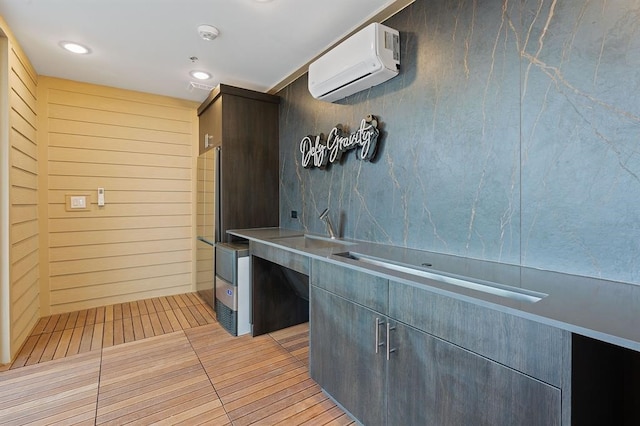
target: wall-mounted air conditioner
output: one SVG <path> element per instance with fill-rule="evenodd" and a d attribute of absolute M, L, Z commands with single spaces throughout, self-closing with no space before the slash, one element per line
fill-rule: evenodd
<path fill-rule="evenodd" d="M 308 80 L 309 91 L 314 98 L 330 102 L 338 100 L 386 81 L 398 74 L 400 62 L 399 31 L 378 23 L 372 23 L 347 39 L 315 61 L 309 65 Z"/>

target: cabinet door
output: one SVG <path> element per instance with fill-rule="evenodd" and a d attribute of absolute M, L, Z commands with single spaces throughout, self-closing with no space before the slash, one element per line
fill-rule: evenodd
<path fill-rule="evenodd" d="M 393 351 L 388 366 L 388 414 L 389 424 L 396 425 L 536 425 L 547 426 L 560 424 L 561 406 L 560 390 L 556 388 L 425 333 L 398 323 L 390 334 Z"/>
<path fill-rule="evenodd" d="M 348 411 L 366 426 L 386 424 L 386 405 L 384 390 L 386 385 L 384 347 L 376 354 L 375 346 L 376 319 L 383 317 L 375 312 L 330 293 L 311 285 L 310 322 L 310 375 L 316 382 Z M 383 323 L 380 327 L 380 337 L 383 338 Z"/>
<path fill-rule="evenodd" d="M 222 131 L 222 99 L 220 98 L 211 103 L 199 116 L 199 154 L 202 154 L 215 146 L 221 145 Z M 206 145 L 205 138 L 208 142 L 208 146 Z"/>

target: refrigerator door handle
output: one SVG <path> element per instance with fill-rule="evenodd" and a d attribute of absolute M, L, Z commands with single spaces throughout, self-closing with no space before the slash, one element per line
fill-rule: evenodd
<path fill-rule="evenodd" d="M 221 147 L 219 146 L 215 148 L 215 156 L 214 165 L 215 169 L 214 174 L 215 184 L 214 188 L 215 194 L 214 193 L 215 206 L 214 211 L 215 216 L 214 220 L 215 234 L 215 242 L 218 243 L 222 242 L 223 235 L 222 234 L 222 217 L 221 212 L 223 211 L 221 208 L 221 179 L 222 175 L 221 170 Z"/>

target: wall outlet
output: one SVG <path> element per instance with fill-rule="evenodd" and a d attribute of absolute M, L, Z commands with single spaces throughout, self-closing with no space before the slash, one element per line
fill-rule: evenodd
<path fill-rule="evenodd" d="M 291 218 L 292 218 L 296 219 L 298 216 L 298 212 L 296 210 L 292 210 L 291 213 Z"/>

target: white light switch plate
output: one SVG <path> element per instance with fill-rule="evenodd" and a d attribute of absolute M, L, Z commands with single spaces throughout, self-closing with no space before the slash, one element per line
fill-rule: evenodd
<path fill-rule="evenodd" d="M 70 207 L 73 209 L 85 209 L 87 205 L 86 204 L 86 197 L 84 196 L 71 196 L 70 199 Z"/>

